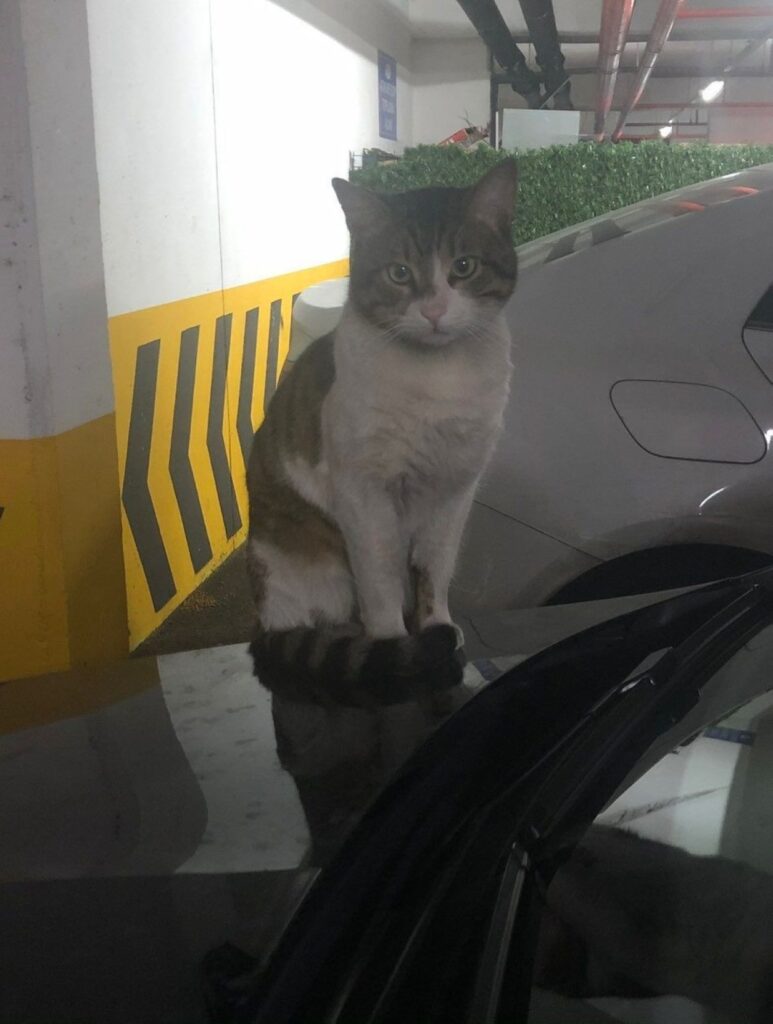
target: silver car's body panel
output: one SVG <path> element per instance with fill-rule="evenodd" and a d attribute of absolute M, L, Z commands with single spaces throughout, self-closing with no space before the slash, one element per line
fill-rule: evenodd
<path fill-rule="evenodd" d="M 773 281 L 773 166 L 767 165 L 654 199 L 520 247 L 520 282 L 507 310 L 514 341 L 515 370 L 504 435 L 479 493 L 460 564 L 458 600 L 461 607 L 513 607 L 538 603 L 593 564 L 644 549 L 679 543 L 724 544 L 773 553 L 773 464 L 768 446 L 773 435 L 773 386 L 743 344 L 744 323 Z M 764 348 L 764 332 L 755 332 L 756 349 Z"/>

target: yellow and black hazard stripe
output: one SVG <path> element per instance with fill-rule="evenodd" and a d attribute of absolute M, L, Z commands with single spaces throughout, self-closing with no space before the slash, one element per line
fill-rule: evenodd
<path fill-rule="evenodd" d="M 111 318 L 110 335 L 116 397 L 116 421 L 123 516 L 123 540 L 131 646 L 145 638 L 245 536 L 247 517 L 245 470 L 254 432 L 260 424 L 288 352 L 292 305 L 302 289 L 314 283 L 347 274 L 347 260 L 313 269 Z"/>

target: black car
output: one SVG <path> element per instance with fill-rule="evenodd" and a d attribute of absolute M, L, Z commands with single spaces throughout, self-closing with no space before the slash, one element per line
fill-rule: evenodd
<path fill-rule="evenodd" d="M 240 1024 L 511 1024 L 575 1018 L 550 1016 L 534 983 L 535 960 L 546 890 L 583 835 L 610 801 L 663 757 L 738 706 L 772 687 L 773 570 L 765 570 L 651 603 L 562 640 L 510 669 L 452 712 L 422 744 L 362 814 L 338 814 L 349 830 L 339 848 L 326 844 L 322 867 L 267 958 L 253 960 L 229 945 L 212 951 L 203 966 L 211 1020 Z"/>

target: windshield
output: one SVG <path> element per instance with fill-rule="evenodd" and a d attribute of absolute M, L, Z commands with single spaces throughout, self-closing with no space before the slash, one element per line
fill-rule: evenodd
<path fill-rule="evenodd" d="M 713 916 L 740 947 L 731 922 L 766 913 L 768 829 L 761 796 L 748 820 L 739 788 L 767 744 L 765 726 L 740 710 L 766 691 L 773 517 L 773 5 L 633 0 L 0 0 L 0 1024 L 520 1024 L 538 1018 L 613 1012 L 621 1019 L 671 1014 L 676 997 L 745 1024 L 773 1021 L 761 993 L 769 951 L 762 938 L 720 971 L 706 916 L 659 920 L 644 942 L 640 906 L 622 899 L 626 878 L 656 908 L 698 891 L 760 892 L 759 909 L 719 901 Z"/>

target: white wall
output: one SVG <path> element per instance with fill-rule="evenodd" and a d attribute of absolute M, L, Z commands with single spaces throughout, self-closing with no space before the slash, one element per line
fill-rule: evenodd
<path fill-rule="evenodd" d="M 220 287 L 220 265 L 208 0 L 134 0 L 130 5 L 118 0 L 88 0 L 89 32 L 105 271 L 109 316 Z"/>
<path fill-rule="evenodd" d="M 149 0 L 88 0 L 94 102 L 109 315 L 113 315 L 317 265 L 346 256 L 348 244 L 344 223 L 329 182 L 348 173 L 349 152 L 373 146 L 399 151 L 412 141 L 409 32 L 399 15 L 374 0 Z M 398 59 L 398 143 L 378 139 L 377 49 Z"/>
<path fill-rule="evenodd" d="M 489 119 L 489 77 L 486 48 L 478 38 L 451 40 L 414 39 L 411 55 L 413 90 L 413 144 L 430 144 L 439 142 L 469 122 L 474 125 L 486 125 Z"/>
<path fill-rule="evenodd" d="M 751 103 L 750 107 L 735 106 L 731 107 L 713 106 L 709 109 L 709 128 L 711 141 L 718 143 L 773 143 L 773 81 L 768 78 L 735 78 L 727 80 L 721 99 L 722 102 L 736 104 Z M 754 104 L 770 104 L 770 106 L 754 106 Z"/>
<path fill-rule="evenodd" d="M 4 0 L 0 9 L 0 250 L 0 438 L 23 438 L 56 434 L 112 411 L 113 395 L 107 343 L 94 137 L 91 102 L 85 0 Z"/>
<path fill-rule="evenodd" d="M 373 146 L 397 152 L 412 139 L 410 89 L 404 65 L 398 81 L 398 145 L 378 137 L 377 46 L 342 26 L 356 23 L 340 0 L 333 6 L 340 11 L 341 23 L 305 2 L 277 4 L 258 0 L 234 0 L 212 8 L 219 179 L 225 286 L 323 263 L 348 255 L 348 237 L 342 215 L 329 182 L 333 176 L 347 176 L 350 152 Z M 358 15 L 380 20 L 380 48 L 392 56 L 407 55 L 407 33 L 395 23 L 389 24 L 379 4 L 359 3 Z"/>
<path fill-rule="evenodd" d="M 6 3 L 0 6 L 0 209 L 2 228 L 0 232 L 0 438 L 18 438 L 32 435 L 34 423 L 44 417 L 47 403 L 44 394 L 35 394 L 29 389 L 28 376 L 34 364 L 42 360 L 42 373 L 45 377 L 45 344 L 34 210 L 31 146 L 26 108 L 27 92 L 21 36 L 21 15 L 17 4 Z M 36 347 L 33 340 L 40 339 Z"/>
<path fill-rule="evenodd" d="M 557 145 L 571 145 L 579 141 L 581 115 L 579 111 L 553 110 L 510 109 L 502 111 L 501 135 L 503 149 L 539 149 Z"/>
<path fill-rule="evenodd" d="M 710 141 L 716 143 L 735 143 L 773 144 L 773 109 L 762 111 L 753 108 L 728 110 L 718 108 L 711 111 L 709 117 L 709 133 Z"/>

